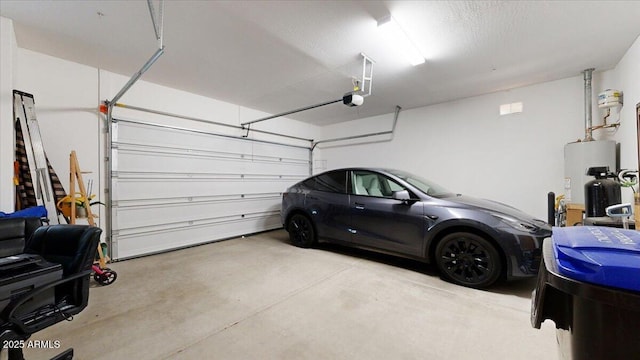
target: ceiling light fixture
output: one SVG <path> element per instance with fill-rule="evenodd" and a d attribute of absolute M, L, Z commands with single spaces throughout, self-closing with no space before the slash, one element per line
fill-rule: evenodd
<path fill-rule="evenodd" d="M 378 28 L 388 39 L 391 42 L 398 47 L 404 54 L 409 62 L 414 66 L 424 63 L 425 59 L 419 50 L 411 40 L 406 33 L 398 23 L 391 15 L 388 15 L 378 20 Z"/>

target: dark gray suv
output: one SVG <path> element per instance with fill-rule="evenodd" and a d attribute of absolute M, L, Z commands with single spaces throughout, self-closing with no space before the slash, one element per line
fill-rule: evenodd
<path fill-rule="evenodd" d="M 310 247 L 318 241 L 336 243 L 435 263 L 445 279 L 467 287 L 485 288 L 500 280 L 535 276 L 539 268 L 542 240 L 552 234 L 550 226 L 512 207 L 500 203 L 454 194 L 435 184 L 408 173 L 394 170 L 362 168 L 350 168 L 329 171 L 309 178 L 292 186 L 283 193 L 281 213 L 283 225 L 289 233 L 292 244 L 302 247 Z"/>

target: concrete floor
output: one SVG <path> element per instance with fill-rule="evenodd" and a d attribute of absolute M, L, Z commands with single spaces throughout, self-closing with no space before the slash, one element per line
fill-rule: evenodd
<path fill-rule="evenodd" d="M 418 263 L 329 245 L 314 249 L 300 249 L 289 245 L 286 232 L 279 230 L 247 237 L 111 264 L 120 276 L 113 285 L 105 287 L 92 284 L 89 306 L 72 321 L 60 323 L 33 336 L 31 340 L 59 340 L 63 348 L 74 347 L 77 359 L 343 359 L 520 359 L 558 359 L 554 323 L 547 321 L 539 331 L 530 326 L 530 295 L 536 281 L 530 280 L 501 285 L 489 291 L 472 290 L 441 281 L 432 267 Z M 45 359 L 60 351 L 26 349 L 26 359 Z"/>

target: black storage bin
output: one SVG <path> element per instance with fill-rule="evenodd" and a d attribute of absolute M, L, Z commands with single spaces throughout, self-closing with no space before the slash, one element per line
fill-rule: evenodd
<path fill-rule="evenodd" d="M 560 358 L 564 360 L 619 360 L 640 359 L 640 232 L 613 228 L 584 226 L 585 227 L 554 228 L 552 237 L 543 243 L 543 257 L 539 272 L 537 286 L 532 295 L 531 322 L 533 327 L 539 328 L 545 319 L 555 321 Z"/>
<path fill-rule="evenodd" d="M 46 261 L 37 255 L 26 254 L 17 255 L 25 257 L 22 261 L 17 261 L 13 264 L 3 265 L 0 269 L 0 312 L 2 312 L 12 299 L 16 298 L 36 288 L 61 279 L 63 275 L 62 266 L 59 264 Z M 55 288 L 52 287 L 40 293 L 30 300 L 25 303 L 15 315 L 24 315 L 47 305 L 53 305 L 55 302 Z"/>

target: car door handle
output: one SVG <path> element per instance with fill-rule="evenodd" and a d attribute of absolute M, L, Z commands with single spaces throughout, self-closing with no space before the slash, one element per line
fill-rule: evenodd
<path fill-rule="evenodd" d="M 363 205 L 365 204 L 359 203 L 356 202 L 355 204 L 355 208 L 359 210 L 364 210 L 365 206 Z"/>
<path fill-rule="evenodd" d="M 426 217 L 432 220 L 437 220 L 438 218 L 438 216 L 434 215 L 426 215 Z"/>

